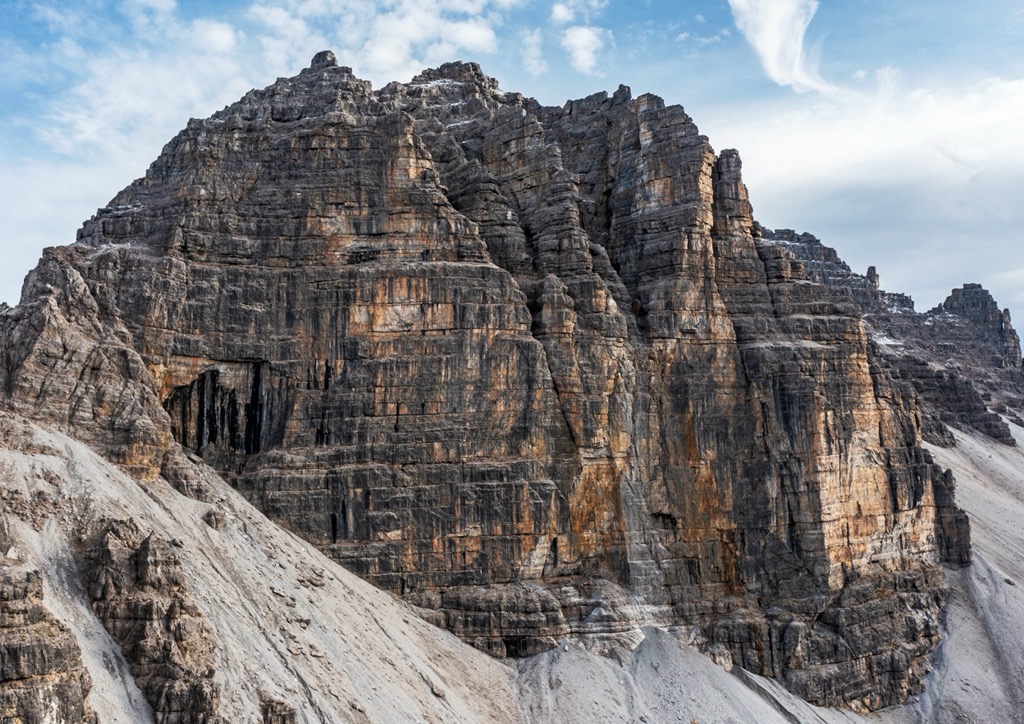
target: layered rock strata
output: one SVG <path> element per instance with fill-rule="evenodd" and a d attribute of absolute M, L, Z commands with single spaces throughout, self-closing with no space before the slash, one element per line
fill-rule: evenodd
<path fill-rule="evenodd" d="M 0 564 L 0 720 L 7 722 L 97 722 L 96 716 L 87 701 L 92 682 L 83 665 L 79 646 L 71 632 L 48 612 L 43 604 L 42 578 L 38 572 L 22 565 L 10 567 Z M 4 544 L 1 554 L 8 560 L 9 546 Z"/>
<path fill-rule="evenodd" d="M 980 341 L 983 346 L 981 350 L 974 350 L 974 354 L 988 354 L 989 365 L 996 368 L 1019 369 L 1022 365 L 1021 340 L 1012 326 L 1009 309 L 1000 309 L 988 291 L 979 284 L 966 284 L 961 288 L 954 289 L 942 304 L 929 312 L 934 321 L 930 330 L 934 339 L 948 345 L 976 344 Z M 950 321 L 951 316 L 969 322 L 970 326 Z"/>
<path fill-rule="evenodd" d="M 99 533 L 82 563 L 83 577 L 97 617 L 121 649 L 130 666 L 135 681 L 152 707 L 156 724 L 213 724 L 222 721 L 217 714 L 220 696 L 219 688 L 213 680 L 213 662 L 216 639 L 190 596 L 180 563 L 170 544 L 152 533 L 146 535 L 131 521 L 109 521 Z"/>
<path fill-rule="evenodd" d="M 146 172 L 82 227 L 76 245 L 47 251 L 18 308 L 3 313 L 5 405 L 79 434 L 141 475 L 177 476 L 180 444 L 211 464 L 266 513 L 366 578 L 425 608 L 425 615 L 496 656 L 534 654 L 567 633 L 628 636 L 640 620 L 700 626 L 708 640 L 751 671 L 774 675 L 814 702 L 877 709 L 919 689 L 942 603 L 939 563 L 970 560 L 968 523 L 953 501 L 952 482 L 921 448 L 915 393 L 880 362 L 852 298 L 811 280 L 805 266 L 780 245 L 759 243 L 736 152 L 715 153 L 682 108 L 621 88 L 551 109 L 501 89 L 474 64 L 450 64 L 376 91 L 324 52 L 305 70 L 185 128 Z M 142 556 L 134 535 L 125 555 Z"/>
<path fill-rule="evenodd" d="M 763 232 L 761 241 L 784 248 L 802 262 L 810 278 L 848 295 L 860 308 L 871 331 L 877 354 L 895 375 L 912 383 L 921 400 L 923 416 L 922 429 L 928 442 L 951 447 L 955 441 L 946 426 L 976 430 L 1010 446 L 1016 444 L 1002 415 L 1018 421 L 1024 413 L 1024 374 L 1019 337 L 1012 326 L 1009 309 L 1000 310 L 992 296 L 977 283 L 954 289 L 944 303 L 926 312 L 918 314 L 909 296 L 882 291 L 874 266 L 864 276 L 854 272 L 829 248 L 812 235 L 784 229 Z"/>

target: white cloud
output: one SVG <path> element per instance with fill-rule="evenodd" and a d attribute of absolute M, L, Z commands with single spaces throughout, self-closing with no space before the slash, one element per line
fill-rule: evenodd
<path fill-rule="evenodd" d="M 818 7 L 818 0 L 728 0 L 737 26 L 757 53 L 767 75 L 778 84 L 788 86 L 800 92 L 812 90 L 822 92 L 831 92 L 835 89 L 820 77 L 814 60 L 808 57 L 805 47 L 806 30 Z"/>
<path fill-rule="evenodd" d="M 566 25 L 579 19 L 587 23 L 607 6 L 607 0 L 561 0 L 552 5 L 550 16 L 551 22 L 556 25 Z"/>
<path fill-rule="evenodd" d="M 435 4 L 403 1 L 387 12 L 377 16 L 360 54 L 370 72 L 377 76 L 395 75 L 404 78 L 422 68 L 430 55 L 453 55 L 461 49 L 479 52 L 490 52 L 496 47 L 496 37 L 489 25 L 480 17 L 454 22 Z"/>
<path fill-rule="evenodd" d="M 539 75 L 547 71 L 548 65 L 543 55 L 542 48 L 542 32 L 538 29 L 527 31 L 523 31 L 520 36 L 524 68 L 532 75 Z"/>
<path fill-rule="evenodd" d="M 699 14 L 695 16 L 694 17 L 694 21 L 698 23 L 705 23 L 706 21 L 704 16 L 700 14 Z"/>
<path fill-rule="evenodd" d="M 458 48 L 463 48 L 470 51 L 482 53 L 490 53 L 495 51 L 497 46 L 497 36 L 488 23 L 481 18 L 473 18 L 468 20 L 453 22 L 447 22 L 443 27 L 442 36 Z"/>
<path fill-rule="evenodd" d="M 758 106 L 756 112 L 733 107 L 727 115 L 701 127 L 718 146 L 739 148 L 744 160 L 744 174 L 757 218 L 770 226 L 787 226 L 817 234 L 858 270 L 877 264 L 887 290 L 912 292 L 920 310 L 940 301 L 951 287 L 974 280 L 991 289 L 1001 305 L 1024 308 L 1024 290 L 995 271 L 1024 269 L 1019 230 L 1024 227 L 1024 207 L 1018 202 L 1024 191 L 1024 134 L 1020 134 L 1020 108 L 1024 107 L 1024 80 L 989 79 L 965 89 L 940 87 L 904 89 L 905 80 L 886 67 L 874 73 L 879 85 L 878 93 L 792 96 L 773 107 Z"/>
<path fill-rule="evenodd" d="M 131 20 L 133 38 L 137 40 L 159 40 L 161 34 L 168 24 L 174 22 L 174 15 L 177 8 L 175 0 L 128 0 L 121 5 L 123 14 Z"/>
<path fill-rule="evenodd" d="M 562 47 L 569 53 L 571 66 L 578 71 L 585 74 L 592 75 L 597 73 L 599 63 L 598 55 L 612 39 L 611 33 L 607 29 L 591 26 L 572 26 L 563 33 L 561 41 Z"/>
<path fill-rule="evenodd" d="M 307 15 L 281 6 L 257 3 L 251 6 L 246 15 L 257 24 L 256 38 L 261 50 L 261 64 L 277 73 L 283 73 L 289 68 L 294 68 L 309 57 L 311 47 L 327 48 L 329 44 L 327 37 L 310 26 L 305 17 L 309 17 L 314 21 L 318 18 L 309 8 L 305 8 Z M 313 24 L 319 29 L 319 25 Z"/>
<path fill-rule="evenodd" d="M 232 26 L 226 23 L 208 20 L 198 19 L 192 22 L 192 36 L 193 44 L 199 48 L 208 50 L 215 53 L 229 53 L 235 49 L 238 36 L 238 31 Z"/>
<path fill-rule="evenodd" d="M 887 97 L 891 96 L 898 91 L 897 87 L 901 76 L 899 69 L 891 66 L 884 66 L 875 70 L 873 75 L 878 86 L 878 92 L 880 96 Z"/>
<path fill-rule="evenodd" d="M 62 33 L 69 33 L 80 32 L 82 28 L 88 24 L 91 16 L 87 8 L 81 8 L 60 6 L 56 7 L 40 3 L 33 6 L 33 15 L 48 25 L 52 30 Z"/>
<path fill-rule="evenodd" d="M 575 13 L 568 5 L 561 3 L 556 3 L 552 6 L 551 13 L 551 21 L 556 24 L 562 25 L 571 22 L 575 19 Z"/>
<path fill-rule="evenodd" d="M 140 9 L 150 10 L 159 13 L 171 13 L 176 9 L 177 5 L 176 0 L 132 0 L 125 4 L 130 7 L 134 6 Z"/>
<path fill-rule="evenodd" d="M 689 43 L 704 47 L 719 43 L 731 35 L 729 29 L 723 29 L 717 34 L 705 36 L 699 35 L 689 32 L 684 32 L 679 34 L 675 37 L 675 41 L 679 43 Z"/>

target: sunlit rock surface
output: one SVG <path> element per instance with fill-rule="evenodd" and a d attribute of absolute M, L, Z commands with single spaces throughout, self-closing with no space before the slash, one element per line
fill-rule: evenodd
<path fill-rule="evenodd" d="M 970 560 L 967 517 L 954 506 L 952 481 L 922 448 L 916 393 L 879 358 L 853 298 L 816 281 L 791 250 L 760 240 L 734 150 L 717 153 L 681 108 L 624 88 L 551 108 L 501 89 L 474 64 L 449 64 L 376 91 L 321 53 L 311 67 L 185 128 L 145 173 L 83 225 L 76 245 L 47 250 L 18 307 L 1 313 L 4 406 L 84 439 L 141 478 L 164 476 L 184 492 L 205 500 L 211 491 L 188 471 L 199 455 L 268 516 L 371 582 L 418 605 L 426 617 L 497 657 L 538 654 L 567 634 L 627 641 L 642 623 L 694 626 L 739 667 L 775 677 L 812 702 L 873 709 L 902 701 L 922 685 L 944 595 L 939 564 Z"/>

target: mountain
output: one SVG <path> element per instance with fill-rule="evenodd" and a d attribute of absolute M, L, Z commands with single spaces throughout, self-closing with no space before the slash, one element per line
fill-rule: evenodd
<path fill-rule="evenodd" d="M 857 276 L 813 236 L 763 230 L 753 218 L 736 151 L 715 152 L 681 108 L 624 88 L 551 108 L 501 89 L 474 64 L 453 63 L 375 91 L 324 52 L 308 68 L 185 128 L 145 173 L 84 224 L 74 245 L 47 249 L 15 308 L 0 310 L 0 399 L 9 458 L 2 513 L 14 553 L 9 585 L 33 616 L 13 619 L 12 637 L 32 636 L 38 672 L 59 688 L 39 688 L 38 701 L 67 700 L 72 720 L 116 690 L 121 704 L 93 711 L 151 711 L 157 721 L 363 719 L 509 720 L 545 709 L 535 684 L 517 693 L 511 669 L 416 621 L 412 611 L 495 658 L 547 655 L 567 636 L 596 653 L 631 650 L 641 663 L 668 646 L 645 626 L 683 633 L 722 665 L 773 678 L 813 704 L 866 711 L 903 703 L 921 691 L 942 626 L 945 573 L 971 561 L 970 526 L 954 499 L 954 480 L 921 443 L 956 444 L 948 425 L 982 432 L 1009 448 L 1022 407 L 1020 346 L 1008 316 L 976 285 L 956 291 L 941 309 L 918 316 L 908 299 L 880 292 L 876 275 Z M 86 647 L 119 665 L 121 685 L 101 682 Z M 90 622 L 76 659 L 67 614 Z M 353 581 L 337 564 L 403 600 L 404 605 Z"/>

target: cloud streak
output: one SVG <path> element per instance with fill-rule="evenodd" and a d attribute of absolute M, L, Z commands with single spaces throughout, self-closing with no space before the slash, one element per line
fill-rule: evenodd
<path fill-rule="evenodd" d="M 818 0 L 729 0 L 736 26 L 755 50 L 768 77 L 778 84 L 791 87 L 798 92 L 815 91 L 832 94 L 836 89 L 820 77 L 815 60 L 808 55 L 805 47 L 806 31 L 818 7 Z"/>
<path fill-rule="evenodd" d="M 592 26 L 572 26 L 563 33 L 561 40 L 562 47 L 569 55 L 572 67 L 583 74 L 597 75 L 599 66 L 598 55 L 612 39 L 611 32 L 603 28 Z"/>
<path fill-rule="evenodd" d="M 551 22 L 557 25 L 565 25 L 580 19 L 584 22 L 588 22 L 593 16 L 601 12 L 608 5 L 608 0 L 562 0 L 552 5 L 550 16 Z"/>
<path fill-rule="evenodd" d="M 542 32 L 538 29 L 522 31 L 520 35 L 522 50 L 523 64 L 526 71 L 535 77 L 547 71 L 548 65 L 543 55 L 542 46 L 543 41 Z"/>
<path fill-rule="evenodd" d="M 731 107 L 729 115 L 702 127 L 721 145 L 739 147 L 744 158 L 744 178 L 750 190 L 756 217 L 768 226 L 787 226 L 818 235 L 858 270 L 874 263 L 883 275 L 883 288 L 914 293 L 919 309 L 940 302 L 953 286 L 978 281 L 993 291 L 999 304 L 1024 309 L 1024 288 L 1011 284 L 1011 279 L 1024 278 L 1024 255 L 1020 250 L 1020 229 L 1024 227 L 1024 210 L 1018 202 L 1024 181 L 1024 137 L 1019 132 L 1019 108 L 1024 107 L 1024 81 L 990 78 L 966 88 L 905 87 L 907 82 L 884 68 L 877 73 L 881 91 L 872 96 L 844 95 L 824 98 L 816 95 L 792 96 L 756 110 Z"/>

